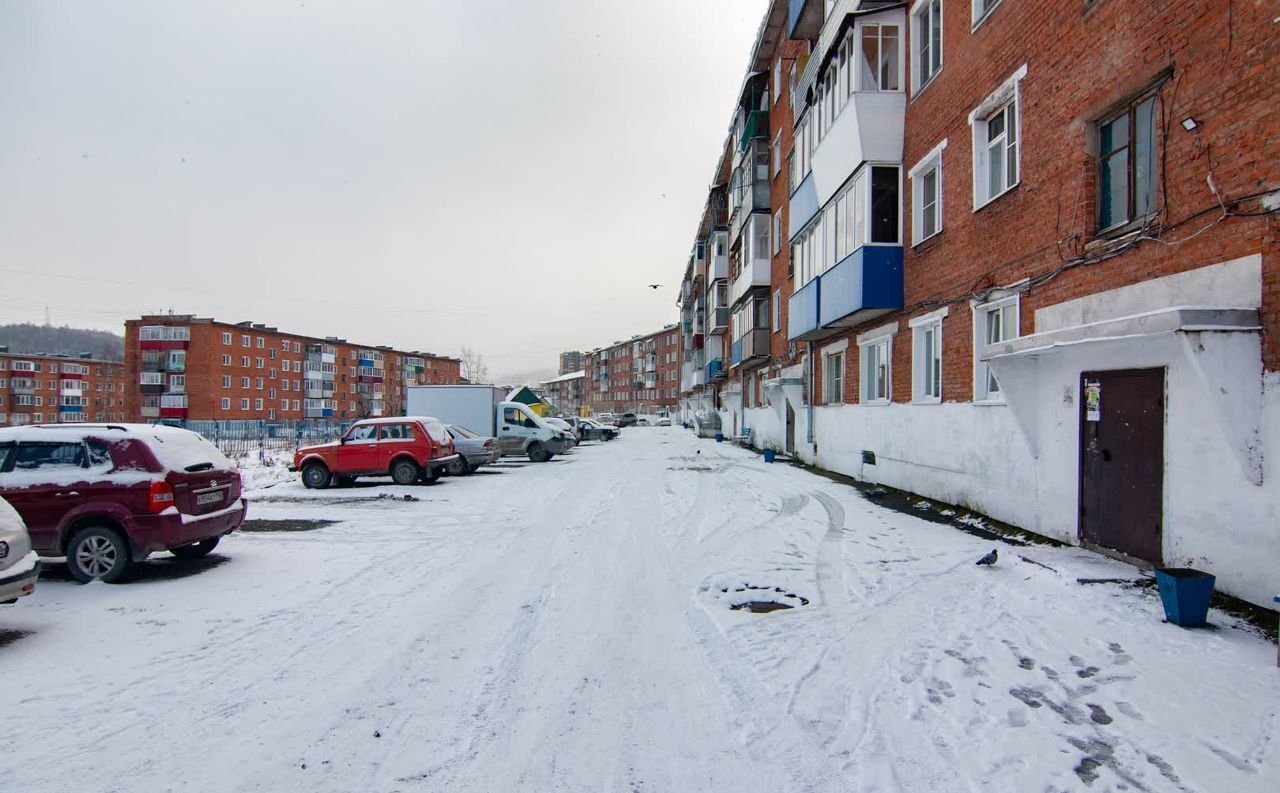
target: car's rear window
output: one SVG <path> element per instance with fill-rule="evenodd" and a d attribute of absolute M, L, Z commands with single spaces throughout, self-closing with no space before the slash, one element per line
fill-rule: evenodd
<path fill-rule="evenodd" d="M 432 421 L 424 422 L 423 423 L 429 435 L 438 442 L 442 442 L 451 440 L 449 433 L 445 426 L 441 423 Z"/>
<path fill-rule="evenodd" d="M 451 432 L 464 438 L 472 439 L 479 438 L 480 436 L 466 428 L 458 425 L 450 425 L 449 429 Z"/>

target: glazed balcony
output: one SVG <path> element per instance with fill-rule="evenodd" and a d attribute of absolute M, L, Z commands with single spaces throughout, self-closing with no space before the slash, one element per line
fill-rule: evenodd
<path fill-rule="evenodd" d="M 788 340 L 793 341 L 809 341 L 831 335 L 840 329 L 860 324 L 903 306 L 903 247 L 887 245 L 864 245 L 830 269 L 816 277 L 791 296 L 788 303 Z"/>

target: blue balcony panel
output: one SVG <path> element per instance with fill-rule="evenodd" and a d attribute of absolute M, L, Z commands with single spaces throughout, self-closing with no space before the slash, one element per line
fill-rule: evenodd
<path fill-rule="evenodd" d="M 731 365 L 735 366 L 741 363 L 742 359 L 743 343 L 741 339 L 732 343 L 731 348 Z"/>
<path fill-rule="evenodd" d="M 788 341 L 812 341 L 832 335 L 843 328 L 855 326 L 903 306 L 903 249 L 899 246 L 867 246 L 860 248 L 832 268 L 811 281 L 790 297 L 788 317 Z"/>
<path fill-rule="evenodd" d="M 788 303 L 788 341 L 803 340 L 819 328 L 818 320 L 819 312 L 819 279 L 814 279 L 790 296 Z"/>
<path fill-rule="evenodd" d="M 723 363 L 720 358 L 714 358 L 705 367 L 706 380 L 709 381 L 725 374 Z"/>
<path fill-rule="evenodd" d="M 903 248 L 899 246 L 881 246 L 863 245 L 820 277 L 819 292 L 819 324 L 825 327 L 845 327 L 859 324 L 891 310 L 903 308 Z"/>

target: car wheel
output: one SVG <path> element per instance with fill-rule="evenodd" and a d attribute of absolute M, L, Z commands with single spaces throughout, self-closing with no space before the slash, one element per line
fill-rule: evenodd
<path fill-rule="evenodd" d="M 424 484 L 435 484 L 441 477 L 442 473 L 441 469 L 437 468 L 424 467 L 421 471 L 418 480 Z"/>
<path fill-rule="evenodd" d="M 465 459 L 460 456 L 458 460 L 451 462 L 448 467 L 446 472 L 452 476 L 461 476 L 469 473 L 469 466 Z"/>
<path fill-rule="evenodd" d="M 468 466 L 467 474 L 473 474 L 478 471 L 482 464 L 474 464 Z"/>
<path fill-rule="evenodd" d="M 420 470 L 416 463 L 409 460 L 402 459 L 395 462 L 391 467 L 390 473 L 394 482 L 398 485 L 413 485 L 419 480 L 420 474 Z"/>
<path fill-rule="evenodd" d="M 77 531 L 67 545 L 66 556 L 68 568 L 73 578 L 82 583 L 99 580 L 109 583 L 121 581 L 126 577 L 132 564 L 128 545 L 117 531 L 103 526 L 90 526 Z"/>
<path fill-rule="evenodd" d="M 193 560 L 202 558 L 206 556 L 219 544 L 220 537 L 213 537 L 202 541 L 169 549 L 170 553 L 177 558 L 187 560 Z"/>
<path fill-rule="evenodd" d="M 550 453 L 540 444 L 535 443 L 528 448 L 527 453 L 528 457 L 531 462 L 538 463 L 547 462 L 551 457 Z"/>
<path fill-rule="evenodd" d="M 324 489 L 328 487 L 332 481 L 332 477 L 326 466 L 318 462 L 312 462 L 304 466 L 302 470 L 301 477 L 304 486 L 309 489 Z"/>

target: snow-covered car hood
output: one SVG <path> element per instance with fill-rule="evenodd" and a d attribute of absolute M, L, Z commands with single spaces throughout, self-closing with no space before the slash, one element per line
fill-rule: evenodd
<path fill-rule="evenodd" d="M 305 454 L 317 452 L 328 449 L 332 449 L 341 445 L 341 441 L 333 441 L 326 443 L 303 447 L 301 447 L 297 450 L 297 454 Z"/>

